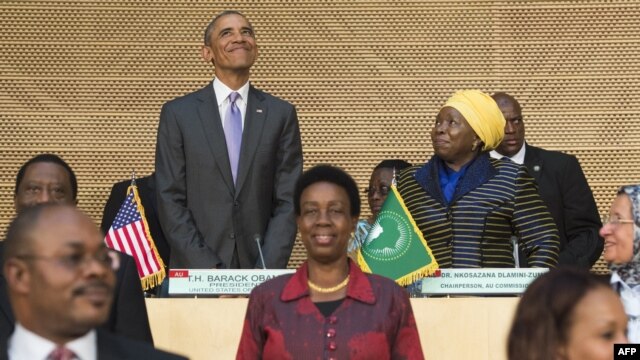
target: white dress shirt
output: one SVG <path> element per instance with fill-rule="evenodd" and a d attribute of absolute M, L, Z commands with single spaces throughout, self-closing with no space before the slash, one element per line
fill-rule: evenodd
<path fill-rule="evenodd" d="M 525 143 L 521 148 L 514 156 L 510 157 L 510 160 L 516 163 L 521 165 L 524 163 L 526 148 Z M 506 155 L 503 155 L 494 150 L 492 150 L 489 155 L 493 158 L 501 160 Z"/>
<path fill-rule="evenodd" d="M 240 97 L 236 99 L 236 104 L 241 112 L 242 120 L 242 128 L 244 131 L 245 116 L 246 114 L 249 86 L 248 80 L 241 88 L 236 91 L 231 89 L 216 78 L 213 80 L 213 88 L 218 104 L 218 108 L 223 128 L 225 124 L 225 117 L 230 104 L 229 95 L 234 91 L 239 93 Z"/>
<path fill-rule="evenodd" d="M 640 285 L 638 285 L 631 287 L 621 279 L 617 272 L 613 271 L 611 275 L 611 283 L 613 287 L 619 294 L 629 321 L 627 325 L 628 331 L 628 338 L 630 343 L 640 343 Z"/>
<path fill-rule="evenodd" d="M 16 323 L 15 329 L 8 342 L 8 356 L 9 360 L 46 360 L 53 351 L 58 347 L 55 343 L 36 334 L 25 328 L 18 323 Z M 97 336 L 95 330 L 92 330 L 83 336 L 65 344 L 64 346 L 75 354 L 77 360 L 97 360 Z"/>

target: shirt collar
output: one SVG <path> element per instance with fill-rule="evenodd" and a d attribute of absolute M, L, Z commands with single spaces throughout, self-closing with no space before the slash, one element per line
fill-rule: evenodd
<path fill-rule="evenodd" d="M 624 281 L 616 271 L 612 271 L 611 274 L 610 280 L 610 284 L 616 289 L 623 290 L 632 291 L 637 288 L 636 287 L 632 288 L 626 283 Z M 636 291 L 640 292 L 640 286 L 638 286 Z"/>
<path fill-rule="evenodd" d="M 636 293 L 640 294 L 640 285 L 633 286 L 629 286 L 620 276 L 617 271 L 613 270 L 612 272 L 611 270 L 611 279 L 609 282 L 613 287 L 617 289 L 619 288 L 620 291 L 624 290 L 636 292 Z"/>
<path fill-rule="evenodd" d="M 370 281 L 367 277 L 353 261 L 349 259 L 349 283 L 347 286 L 347 296 L 364 303 L 370 304 L 374 304 L 376 300 Z M 281 294 L 281 301 L 292 301 L 305 296 L 309 296 L 309 288 L 307 283 L 308 277 L 308 263 L 305 261 L 298 269 L 294 275 L 288 280 Z"/>
<path fill-rule="evenodd" d="M 237 90 L 233 90 L 219 80 L 219 79 L 215 78 L 213 82 L 213 87 L 217 102 L 217 105 L 220 107 L 225 100 L 226 102 L 230 93 L 235 91 L 239 93 L 242 101 L 247 103 L 249 87 L 249 81 L 246 82 L 241 88 Z"/>
<path fill-rule="evenodd" d="M 23 327 L 20 323 L 16 323 L 15 329 L 8 342 L 8 351 L 12 358 L 23 359 L 46 359 L 57 346 L 55 343 Z M 97 336 L 95 330 L 92 330 L 83 336 L 65 344 L 64 346 L 75 353 L 76 357 L 81 360 L 93 360 L 97 359 Z"/>
<path fill-rule="evenodd" d="M 511 157 L 510 156 L 511 161 L 521 165 L 524 163 L 526 150 L 526 143 L 523 143 L 523 145 L 519 151 Z M 492 150 L 489 155 L 493 158 L 501 160 L 505 156 L 501 154 L 494 150 Z"/>

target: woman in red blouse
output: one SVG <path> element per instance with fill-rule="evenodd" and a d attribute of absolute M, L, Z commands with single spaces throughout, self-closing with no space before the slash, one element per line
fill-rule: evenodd
<path fill-rule="evenodd" d="M 277 277 L 255 288 L 251 294 L 236 359 L 424 359 L 413 312 L 406 291 L 389 279 L 376 275 L 362 273 L 356 264 L 348 259 L 346 250 L 351 234 L 355 229 L 360 213 L 360 199 L 355 181 L 346 173 L 338 168 L 322 164 L 304 172 L 296 185 L 294 200 L 298 228 L 309 258 L 294 274 Z"/>

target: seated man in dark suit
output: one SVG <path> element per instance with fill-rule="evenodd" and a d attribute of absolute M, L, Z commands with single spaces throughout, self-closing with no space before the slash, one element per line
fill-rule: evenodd
<path fill-rule="evenodd" d="M 587 269 L 591 268 L 598 259 L 603 249 L 603 241 L 599 236 L 599 230 L 602 226 L 600 218 L 593 195 L 578 161 L 574 156 L 555 151 L 545 150 L 525 143 L 525 131 L 521 107 L 517 100 L 508 94 L 499 92 L 492 96 L 498 105 L 506 120 L 504 139 L 496 150 L 491 152 L 491 156 L 499 159 L 505 156 L 517 163 L 525 165 L 538 184 L 541 197 L 546 204 L 558 228 L 560 237 L 560 251 L 558 265 L 569 265 Z"/>
<path fill-rule="evenodd" d="M 38 204 L 51 202 L 72 205 L 77 204 L 77 181 L 74 173 L 67 163 L 56 155 L 50 154 L 40 154 L 26 162 L 20 169 L 16 177 L 15 196 L 14 200 L 16 212 L 20 213 L 26 209 Z M 116 275 L 116 285 L 114 299 L 108 320 L 102 327 L 108 330 L 134 339 L 153 343 L 143 294 L 134 259 L 126 254 L 118 253 L 120 258 L 120 267 Z M 13 331 L 14 316 L 8 303 L 4 279 L 0 273 L 0 337 L 5 336 Z M 0 255 L 4 244 L 0 241 Z"/>
<path fill-rule="evenodd" d="M 90 218 L 74 206 L 50 202 L 31 207 L 20 212 L 8 228 L 3 257 L 4 263 L 3 267 L 10 300 L 16 319 L 15 329 L 8 339 L 2 339 L 0 357 L 13 360 L 32 359 L 184 359 L 179 356 L 156 350 L 151 344 L 111 334 L 103 329 L 95 329 L 107 320 L 111 306 L 116 282 L 114 272 L 119 266 L 119 257 L 116 252 L 107 248 L 100 231 Z"/>

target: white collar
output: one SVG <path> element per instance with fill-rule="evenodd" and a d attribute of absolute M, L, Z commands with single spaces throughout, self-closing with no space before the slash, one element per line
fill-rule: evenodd
<path fill-rule="evenodd" d="M 8 353 L 10 359 L 24 359 L 45 360 L 57 346 L 55 343 L 23 327 L 20 323 L 16 323 L 15 329 L 8 341 Z M 65 344 L 64 346 L 75 353 L 77 359 L 82 360 L 97 360 L 97 336 L 95 328 L 86 334 Z"/>
<path fill-rule="evenodd" d="M 225 84 L 221 82 L 217 77 L 213 81 L 213 88 L 216 98 L 218 107 L 220 107 L 224 101 L 228 101 L 228 97 L 230 93 L 234 92 L 238 92 L 242 101 L 246 104 L 248 102 L 249 80 L 241 87 L 237 91 L 230 88 Z"/>
<path fill-rule="evenodd" d="M 621 278 L 617 272 L 618 271 L 612 271 L 611 273 L 610 284 L 613 285 L 619 284 L 620 287 L 625 290 L 632 291 L 640 293 L 640 286 L 637 286 L 631 287 Z"/>
<path fill-rule="evenodd" d="M 511 157 L 510 156 L 510 160 L 518 164 L 522 165 L 524 162 L 526 150 L 526 143 L 523 143 L 523 145 L 519 151 Z M 496 151 L 497 150 L 493 150 L 489 153 L 491 157 L 497 159 L 501 159 L 506 156 L 501 154 Z"/>
<path fill-rule="evenodd" d="M 616 292 L 617 291 L 619 293 L 621 302 L 622 302 L 626 313 L 630 316 L 636 317 L 640 317 L 640 285 L 631 287 L 623 281 L 616 271 L 612 271 L 611 276 L 610 283 Z"/>

